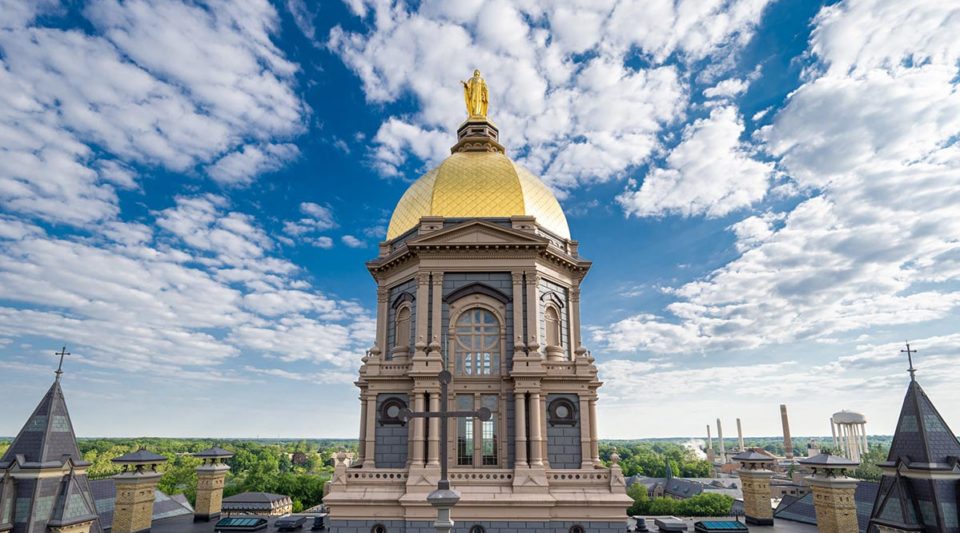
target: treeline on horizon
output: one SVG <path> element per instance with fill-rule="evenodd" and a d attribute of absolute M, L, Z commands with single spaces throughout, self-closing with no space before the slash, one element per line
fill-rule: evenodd
<path fill-rule="evenodd" d="M 183 438 L 80 438 L 78 444 L 84 459 L 92 464 L 87 473 L 91 479 L 103 479 L 120 472 L 120 468 L 110 460 L 142 447 L 167 457 L 168 461 L 162 468 L 163 475 L 158 488 L 169 495 L 184 494 L 193 505 L 196 494 L 196 468 L 201 462 L 191 455 L 215 445 L 234 452 L 224 490 L 225 497 L 248 491 L 271 492 L 290 496 L 296 512 L 322 503 L 323 485 L 333 475 L 333 455 L 340 451 L 357 452 L 356 439 L 205 439 Z M 608 466 L 614 449 L 620 457 L 619 463 L 625 476 L 666 477 L 667 468 L 674 477 L 708 478 L 713 475 L 712 465 L 705 460 L 700 439 L 639 439 L 635 440 L 601 440 L 600 458 Z M 694 517 L 700 511 L 705 517 L 733 503 L 722 498 L 704 498 L 683 504 L 638 498 L 638 493 L 633 491 L 635 514 L 665 514 L 659 512 L 668 510 Z M 853 477 L 870 481 L 879 481 L 881 472 L 875 464 L 886 460 L 891 437 L 872 437 L 868 439 L 870 448 Z M 745 438 L 745 447 L 763 449 L 777 455 L 784 455 L 783 439 L 771 438 Z M 806 456 L 806 437 L 793 438 L 795 454 L 799 457 Z M 820 440 L 822 451 L 834 452 L 831 441 Z M 0 456 L 6 451 L 12 439 L 0 439 Z M 724 439 L 730 450 L 737 440 Z"/>

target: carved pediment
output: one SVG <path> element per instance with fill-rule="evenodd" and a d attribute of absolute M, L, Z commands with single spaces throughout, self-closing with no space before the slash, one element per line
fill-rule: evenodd
<path fill-rule="evenodd" d="M 549 241 L 543 237 L 526 232 L 480 220 L 474 220 L 458 224 L 411 239 L 407 241 L 408 248 L 443 246 L 502 245 L 520 245 L 546 247 Z"/>

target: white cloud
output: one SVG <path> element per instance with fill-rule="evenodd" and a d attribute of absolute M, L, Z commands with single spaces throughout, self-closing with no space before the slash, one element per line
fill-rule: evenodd
<path fill-rule="evenodd" d="M 358 365 L 359 355 L 374 339 L 366 311 L 358 304 L 325 296 L 305 281 L 299 267 L 272 255 L 272 240 L 249 215 L 231 211 L 225 199 L 214 196 L 178 197 L 176 206 L 156 213 L 158 234 L 145 225 L 114 222 L 102 238 L 90 239 L 47 236 L 41 229 L 1 218 L 0 267 L 0 338 L 31 336 L 69 340 L 84 356 L 82 360 L 92 365 L 194 379 L 237 379 L 213 369 L 244 353 L 288 360 L 306 360 L 340 368 Z"/>
<path fill-rule="evenodd" d="M 639 189 L 626 191 L 616 199 L 628 214 L 638 216 L 655 216 L 672 213 L 688 216 L 694 215 L 721 216 L 750 205 L 762 199 L 766 193 L 774 165 L 754 160 L 748 146 L 739 140 L 744 130 L 744 125 L 735 108 L 726 106 L 713 109 L 709 117 L 698 120 L 684 128 L 681 142 L 666 158 L 667 168 L 653 168 L 645 177 Z"/>
<path fill-rule="evenodd" d="M 328 206 L 324 206 L 311 202 L 304 202 L 300 204 L 300 211 L 311 218 L 308 224 L 319 230 L 331 229 L 337 227 L 332 210 Z"/>
<path fill-rule="evenodd" d="M 0 33 L 0 147 L 0 198 L 8 209 L 31 216 L 80 226 L 118 215 L 115 187 L 135 188 L 137 178 L 127 164 L 154 165 L 177 172 L 189 172 L 197 165 L 224 163 L 213 167 L 220 179 L 249 182 L 252 172 L 273 170 L 291 145 L 273 142 L 301 133 L 306 109 L 293 89 L 295 65 L 286 60 L 270 40 L 280 22 L 272 5 L 256 0 L 247 3 L 215 2 L 209 8 L 178 2 L 100 0 L 92 3 L 82 12 L 99 35 L 65 29 L 23 26 L 32 22 L 33 13 L 19 11 L 9 29 Z M 249 160 L 229 168 L 230 154 L 247 154 L 251 147 L 266 154 L 259 165 Z"/>
<path fill-rule="evenodd" d="M 372 20 L 367 32 L 353 33 L 334 27 L 327 43 L 360 78 L 369 102 L 393 102 L 410 93 L 420 105 L 417 114 L 387 117 L 375 137 L 373 164 L 383 175 L 397 176 L 410 155 L 431 165 L 445 157 L 454 138 L 453 129 L 463 118 L 462 92 L 458 82 L 475 65 L 485 73 L 491 92 L 491 116 L 501 128 L 502 141 L 520 160 L 561 192 L 585 183 L 621 178 L 627 169 L 645 162 L 657 145 L 657 134 L 683 117 L 688 90 L 677 66 L 664 63 L 673 54 L 687 62 L 735 52 L 752 34 L 768 0 L 736 0 L 700 2 L 661 0 L 605 2 L 588 6 L 531 2 L 499 2 L 477 3 L 425 2 L 412 9 L 401 3 L 351 3 L 354 13 Z M 627 58 L 637 50 L 653 63 L 651 67 L 638 69 L 626 66 Z M 578 65 L 574 55 L 591 52 L 592 59 Z M 475 63 L 464 66 L 462 58 L 468 58 Z"/>
<path fill-rule="evenodd" d="M 244 186 L 252 182 L 258 175 L 278 170 L 299 155 L 299 150 L 294 144 L 268 144 L 260 146 L 245 145 L 221 158 L 208 168 L 208 172 L 213 179 L 222 184 Z"/>
<path fill-rule="evenodd" d="M 366 246 L 366 243 L 362 240 L 352 235 L 347 234 L 341 237 L 342 242 L 347 246 L 353 248 L 362 248 Z"/>
<path fill-rule="evenodd" d="M 904 326 L 951 316 L 960 305 L 960 293 L 954 283 L 960 276 L 960 222 L 955 211 L 960 202 L 960 160 L 956 137 L 960 127 L 960 94 L 957 83 L 956 45 L 944 36 L 960 16 L 945 17 L 939 2 L 900 3 L 862 0 L 823 9 L 809 47 L 819 62 L 810 68 L 804 82 L 760 136 L 765 150 L 779 159 L 779 165 L 808 195 L 777 224 L 751 217 L 733 226 L 741 256 L 702 278 L 665 291 L 675 300 L 661 317 L 648 313 L 628 318 L 595 331 L 595 338 L 619 350 L 678 352 L 754 347 L 806 339 L 832 339 L 835 335 L 883 326 Z M 897 28 L 898 39 L 875 47 L 891 28 Z M 642 205 L 654 210 L 654 201 Z"/>
<path fill-rule="evenodd" d="M 714 86 L 703 91 L 704 96 L 708 98 L 727 98 L 734 97 L 746 91 L 750 84 L 745 80 L 737 78 L 731 78 L 722 81 Z"/>

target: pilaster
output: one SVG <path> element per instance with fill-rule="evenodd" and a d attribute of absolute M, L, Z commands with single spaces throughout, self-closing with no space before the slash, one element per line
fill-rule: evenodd
<path fill-rule="evenodd" d="M 365 440 L 364 455 L 362 467 L 370 469 L 375 468 L 375 462 L 376 458 L 375 451 L 375 438 L 376 428 L 377 408 L 376 404 L 377 400 L 376 394 L 368 392 L 364 396 L 364 401 L 366 405 L 365 421 L 366 423 Z"/>
<path fill-rule="evenodd" d="M 388 354 L 390 347 L 387 346 L 387 332 L 388 322 L 389 288 L 384 286 L 377 286 L 377 318 L 376 341 L 376 346 L 381 354 Z"/>
<path fill-rule="evenodd" d="M 540 330 L 539 326 L 540 322 L 538 296 L 538 288 L 541 277 L 539 273 L 535 270 L 529 270 L 525 272 L 527 319 L 526 328 L 527 352 L 528 356 L 535 356 L 539 359 L 543 359 L 538 350 L 541 346 L 540 337 Z"/>

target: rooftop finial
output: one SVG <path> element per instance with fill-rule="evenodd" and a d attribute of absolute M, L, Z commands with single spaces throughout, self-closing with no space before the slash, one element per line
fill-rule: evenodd
<path fill-rule="evenodd" d="M 63 361 L 65 355 L 71 355 L 70 352 L 66 352 L 65 346 L 63 346 L 60 352 L 55 352 L 54 355 L 58 355 L 60 357 L 59 362 L 58 368 L 55 373 L 56 375 L 56 380 L 59 381 L 63 373 L 62 368 Z"/>
<path fill-rule="evenodd" d="M 486 119 L 488 107 L 488 92 L 486 84 L 478 69 L 474 69 L 473 77 L 466 81 L 461 81 L 464 88 L 464 92 L 465 102 L 469 118 L 477 118 Z"/>
<path fill-rule="evenodd" d="M 906 342 L 906 350 L 901 350 L 901 353 L 906 353 L 908 357 L 909 364 L 908 371 L 910 374 L 912 382 L 915 381 L 915 374 L 916 370 L 913 365 L 912 359 L 912 355 L 918 351 L 916 350 L 912 350 L 908 342 Z"/>

